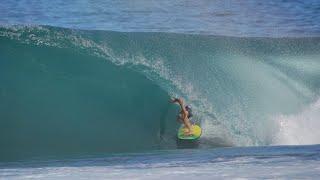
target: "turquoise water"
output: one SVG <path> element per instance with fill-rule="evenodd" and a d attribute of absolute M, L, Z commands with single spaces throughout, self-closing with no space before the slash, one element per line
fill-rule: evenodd
<path fill-rule="evenodd" d="M 164 130 L 171 130 L 166 128 L 167 124 L 174 126 L 174 108 L 169 106 L 169 95 L 156 84 L 133 70 L 122 67 L 118 67 L 105 59 L 86 54 L 81 48 L 74 47 L 62 48 L 31 44 L 27 44 L 5 37 L 1 37 L 1 109 L 1 159 L 21 158 L 29 155 L 38 156 L 42 154 L 50 155 L 72 153 L 93 153 L 110 151 L 114 152 L 136 150 L 147 148 L 157 147 Z M 10 32 L 6 29 L 2 29 L 2 33 Z M 58 33 L 62 30 L 51 30 Z M 40 31 L 34 29 L 35 33 Z M 58 41 L 59 44 L 65 41 Z"/>
<path fill-rule="evenodd" d="M 27 1 L 5 1 L 0 4 L 0 179 L 21 179 L 25 178 L 40 179 L 83 179 L 94 178 L 99 179 L 162 178 L 173 179 L 179 177 L 190 179 L 200 176 L 204 179 L 217 178 L 316 178 L 319 174 L 319 145 L 320 87 L 320 68 L 319 1 L 273 1 L 263 2 L 249 1 L 245 2 L 231 1 L 161 1 L 139 1 L 131 2 L 113 1 L 79 2 L 72 4 L 60 1 L 31 3 Z M 203 128 L 203 133 L 198 142 L 181 142 L 176 139 L 178 106 L 168 103 L 171 96 L 184 98 L 192 107 L 194 116 L 192 120 Z"/>
<path fill-rule="evenodd" d="M 123 33 L 104 31 L 73 30 L 42 26 L 36 27 L 14 27 L 1 29 L 1 116 L 1 156 L 3 160 L 37 156 L 65 156 L 77 154 L 91 154 L 107 152 L 121 152 L 177 148 L 175 135 L 178 125 L 174 118 L 179 109 L 168 101 L 170 96 L 183 97 L 193 107 L 195 114 L 194 121 L 203 127 L 203 135 L 197 147 L 203 148 L 225 146 L 242 146 L 284 144 L 308 144 L 318 143 L 318 133 L 312 131 L 313 127 L 303 126 L 293 130 L 288 123 L 303 122 L 307 124 L 317 122 L 318 108 L 317 100 L 320 86 L 319 77 L 320 38 L 235 38 L 217 36 L 158 33 Z M 304 110 L 314 113 L 305 120 Z M 298 119 L 288 121 L 289 115 L 295 115 Z M 293 137 L 287 137 L 287 133 L 293 133 Z M 302 136 L 292 142 L 296 135 Z M 303 118 L 298 117 L 302 113 Z"/>

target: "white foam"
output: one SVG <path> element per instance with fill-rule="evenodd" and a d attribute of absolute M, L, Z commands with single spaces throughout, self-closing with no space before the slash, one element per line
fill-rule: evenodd
<path fill-rule="evenodd" d="M 316 144 L 320 144 L 320 130 L 319 132 L 320 126 L 320 99 L 319 99 L 303 111 L 297 114 L 293 115 L 281 115 L 274 118 L 274 120 L 278 126 L 278 133 L 275 135 L 273 144 L 278 145 L 297 145 Z"/>
<path fill-rule="evenodd" d="M 178 159 L 167 159 L 165 163 L 156 162 L 145 164 L 145 162 L 114 165 L 111 166 L 107 165 L 98 166 L 90 165 L 71 166 L 67 164 L 63 166 L 42 167 L 6 168 L 0 169 L 0 179 L 85 179 L 157 179 L 177 179 L 181 178 L 186 179 L 267 179 L 281 179 L 286 178 L 291 179 L 308 178 L 312 179 L 319 176 L 319 161 L 307 160 L 299 159 L 299 157 L 283 156 L 278 156 L 258 159 L 260 158 L 244 156 L 245 157 L 220 158 L 220 160 L 213 158 L 211 162 L 209 161 L 203 162 L 200 160 L 182 161 Z"/>

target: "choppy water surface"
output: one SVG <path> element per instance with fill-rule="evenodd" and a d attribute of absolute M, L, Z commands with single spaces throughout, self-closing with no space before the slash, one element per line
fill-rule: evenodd
<path fill-rule="evenodd" d="M 316 179 L 320 174 L 320 168 L 319 161 L 320 157 L 319 150 L 319 145 L 315 146 L 291 146 L 269 147 L 231 148 L 221 148 L 209 150 L 187 150 L 161 151 L 139 154 L 134 154 L 110 155 L 102 157 L 94 157 L 81 159 L 48 161 L 23 162 L 7 164 L 0 164 L 0 178 L 7 179 L 75 179 L 89 179 L 87 178 L 99 179 L 175 179 L 183 177 L 185 179 L 231 179 L 235 178 L 254 179 L 259 179 L 263 178 L 272 179 Z"/>
<path fill-rule="evenodd" d="M 101 0 L 97 1 L 89 1 L 83 0 L 70 3 L 71 2 L 61 0 L 53 1 L 17 1 L 3 0 L 0 5 L 0 24 L 25 24 L 48 25 L 72 28 L 123 31 L 166 32 L 208 34 L 234 36 L 256 36 L 283 37 L 320 36 L 320 1 L 316 0 L 301 1 L 297 0 L 293 1 L 278 0 L 262 1 L 248 0 L 250 1 L 227 0 L 229 1 L 222 0 L 212 1 L 208 0 L 192 1 L 177 0 L 173 1 L 169 0 L 160 1 L 150 0 L 126 1 Z"/>

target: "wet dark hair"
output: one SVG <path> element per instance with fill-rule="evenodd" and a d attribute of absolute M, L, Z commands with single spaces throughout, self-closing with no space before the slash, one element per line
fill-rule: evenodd
<path fill-rule="evenodd" d="M 191 106 L 187 105 L 185 107 L 188 112 L 188 118 L 192 117 L 193 116 Z"/>

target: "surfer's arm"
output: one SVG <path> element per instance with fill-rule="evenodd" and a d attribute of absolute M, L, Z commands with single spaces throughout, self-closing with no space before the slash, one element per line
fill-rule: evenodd
<path fill-rule="evenodd" d="M 183 116 L 187 116 L 188 114 L 188 113 L 185 107 L 183 100 L 179 98 L 178 101 L 179 104 L 183 114 L 185 115 Z"/>
<path fill-rule="evenodd" d="M 172 98 L 171 101 L 173 103 L 178 103 L 180 105 L 182 117 L 183 119 L 188 116 L 188 113 L 186 109 L 185 108 L 183 100 L 180 98 Z"/>
<path fill-rule="evenodd" d="M 175 103 L 178 102 L 178 98 L 171 98 L 170 101 L 171 103 Z"/>

